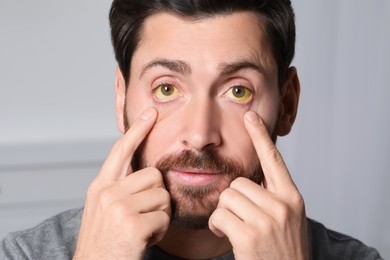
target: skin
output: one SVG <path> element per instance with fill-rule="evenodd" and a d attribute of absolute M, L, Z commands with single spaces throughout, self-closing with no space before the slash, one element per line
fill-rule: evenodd
<path fill-rule="evenodd" d="M 97 177 L 89 187 L 76 253 L 74 259 L 141 259 L 149 246 L 156 244 L 166 252 L 187 259 L 207 259 L 233 250 L 236 259 L 309 259 L 307 226 L 303 199 L 293 182 L 281 156 L 270 137 L 270 133 L 285 135 L 289 132 L 296 116 L 299 93 L 299 82 L 295 68 L 290 68 L 286 79 L 279 88 L 277 80 L 277 67 L 260 21 L 248 11 L 194 21 L 166 13 L 157 13 L 146 19 L 141 37 L 141 44 L 134 54 L 131 66 L 131 76 L 127 92 L 121 72 L 117 68 L 116 77 L 116 101 L 118 127 L 125 134 L 114 146 Z M 169 172 L 163 176 L 155 167 L 156 162 L 167 154 L 188 150 L 198 154 L 210 148 L 225 157 L 235 159 L 243 169 L 242 176 L 234 179 L 223 173 L 210 175 L 207 169 L 187 168 Z M 180 193 L 180 187 L 198 188 L 212 185 L 213 189 L 206 197 L 215 204 L 206 229 L 192 230 L 170 224 L 171 212 L 171 199 L 182 198 L 178 211 L 194 214 L 207 213 L 205 209 Z M 138 148 L 148 167 L 135 171 L 129 166 Z M 251 169 L 260 162 L 263 170 L 263 186 L 251 181 Z M 238 98 L 230 92 L 233 86 L 241 86 L 250 91 L 249 98 Z M 175 94 L 161 95 L 161 85 L 170 83 L 176 88 Z M 130 128 L 126 133 L 124 126 L 124 115 L 129 122 Z"/>

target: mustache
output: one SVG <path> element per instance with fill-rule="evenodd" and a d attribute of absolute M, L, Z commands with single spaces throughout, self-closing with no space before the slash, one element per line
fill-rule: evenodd
<path fill-rule="evenodd" d="M 191 168 L 202 169 L 219 173 L 224 173 L 235 176 L 241 176 L 243 172 L 243 166 L 238 162 L 230 158 L 225 157 L 220 155 L 215 151 L 211 150 L 206 150 L 199 153 L 196 153 L 190 150 L 184 150 L 184 151 L 177 153 L 165 155 L 165 156 L 158 160 L 155 167 L 164 175 L 171 169 L 182 169 Z"/>

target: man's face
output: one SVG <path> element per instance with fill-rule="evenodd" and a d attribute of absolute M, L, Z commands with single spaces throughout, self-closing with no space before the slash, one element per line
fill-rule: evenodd
<path fill-rule="evenodd" d="M 243 115 L 247 110 L 257 111 L 274 137 L 276 132 L 280 100 L 277 82 L 277 67 L 260 20 L 251 13 L 243 12 L 197 20 L 192 20 L 165 13 L 154 14 L 146 19 L 138 48 L 133 55 L 128 89 L 126 97 L 126 115 L 130 126 L 136 117 L 149 106 L 156 107 L 159 115 L 156 123 L 136 156 L 138 167 L 155 166 L 162 171 L 167 188 L 171 194 L 174 211 L 174 223 L 185 228 L 206 228 L 208 218 L 217 205 L 220 193 L 238 176 L 244 176 L 260 183 L 262 176 L 261 168 L 251 140 L 244 126 Z"/>

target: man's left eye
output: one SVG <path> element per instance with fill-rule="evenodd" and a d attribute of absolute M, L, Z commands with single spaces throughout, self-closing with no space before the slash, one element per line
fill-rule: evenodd
<path fill-rule="evenodd" d="M 158 87 L 153 90 L 154 96 L 160 101 L 165 102 L 170 101 L 174 99 L 179 96 L 179 92 L 178 88 L 174 85 L 173 84 L 163 83 L 165 84 L 160 84 Z"/>
<path fill-rule="evenodd" d="M 226 93 L 227 97 L 231 99 L 236 102 L 244 104 L 248 102 L 252 99 L 252 91 L 251 91 L 247 88 L 243 86 L 232 86 Z"/>

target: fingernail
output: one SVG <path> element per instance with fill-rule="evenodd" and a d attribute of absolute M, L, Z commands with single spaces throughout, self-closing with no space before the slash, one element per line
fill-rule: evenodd
<path fill-rule="evenodd" d="M 147 109 L 143 111 L 140 117 L 142 119 L 146 121 L 150 119 L 153 116 L 154 112 L 152 108 L 147 108 Z"/>
<path fill-rule="evenodd" d="M 255 124 L 259 122 L 259 118 L 257 114 L 256 113 L 252 111 L 248 111 L 245 115 L 246 120 L 250 123 L 253 124 Z"/>

